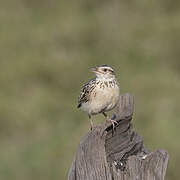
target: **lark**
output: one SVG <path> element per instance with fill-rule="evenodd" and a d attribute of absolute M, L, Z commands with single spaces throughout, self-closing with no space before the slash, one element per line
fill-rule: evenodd
<path fill-rule="evenodd" d="M 106 113 L 108 111 L 112 110 L 117 104 L 119 99 L 120 93 L 120 88 L 119 84 L 116 79 L 115 73 L 112 67 L 105 65 L 101 65 L 94 68 L 91 68 L 91 71 L 96 74 L 96 78 L 92 79 L 83 85 L 80 95 L 78 99 L 78 105 L 77 107 L 82 109 L 82 110 L 88 114 L 90 120 L 91 126 L 91 131 L 93 127 L 93 122 L 91 118 L 92 115 L 95 115 L 101 113 L 105 116 L 106 120 L 111 122 L 113 126 L 113 131 L 116 123 L 118 125 L 117 121 L 111 119 Z"/>

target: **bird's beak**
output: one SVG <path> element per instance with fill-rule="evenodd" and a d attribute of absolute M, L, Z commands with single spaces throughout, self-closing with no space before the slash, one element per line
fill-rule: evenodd
<path fill-rule="evenodd" d="M 96 73 L 97 72 L 97 68 L 95 67 L 91 68 L 90 67 L 90 71 Z"/>

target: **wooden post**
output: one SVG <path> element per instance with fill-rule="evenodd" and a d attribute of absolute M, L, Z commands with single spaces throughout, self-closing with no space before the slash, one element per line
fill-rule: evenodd
<path fill-rule="evenodd" d="M 134 132 L 133 127 L 131 122 L 133 113 L 134 103 L 133 97 L 129 94 L 125 94 L 120 97 L 115 116 L 115 118 L 118 122 L 116 130 L 112 135 L 112 124 L 105 122 L 96 127 L 85 136 L 82 139 L 80 143 L 75 157 L 70 168 L 68 176 L 68 180 L 164 180 L 168 163 L 168 153 L 164 150 L 159 150 L 152 152 L 148 151 L 143 144 L 143 140 L 141 136 Z"/>

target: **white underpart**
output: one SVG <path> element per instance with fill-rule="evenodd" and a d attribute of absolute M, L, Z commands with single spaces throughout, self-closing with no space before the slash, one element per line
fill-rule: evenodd
<path fill-rule="evenodd" d="M 102 83 L 99 83 L 93 90 L 91 94 L 90 99 L 88 102 L 84 103 L 82 103 L 82 107 L 81 105 L 82 110 L 86 112 L 90 115 L 98 114 L 99 113 L 103 111 L 109 111 L 113 109 L 116 105 L 119 99 L 120 92 L 119 87 L 118 85 L 115 85 L 115 87 L 109 87 L 105 86 L 105 88 L 100 88 L 100 84 Z M 101 79 L 99 80 L 108 81 L 112 81 L 112 79 Z"/>

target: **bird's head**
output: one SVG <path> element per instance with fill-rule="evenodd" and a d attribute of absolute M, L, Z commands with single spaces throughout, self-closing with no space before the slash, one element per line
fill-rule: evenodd
<path fill-rule="evenodd" d="M 94 72 L 97 78 L 108 79 L 114 79 L 115 78 L 115 74 L 113 68 L 109 67 L 111 66 L 103 65 L 99 65 L 101 66 L 97 66 L 93 68 L 91 68 L 91 71 Z"/>

